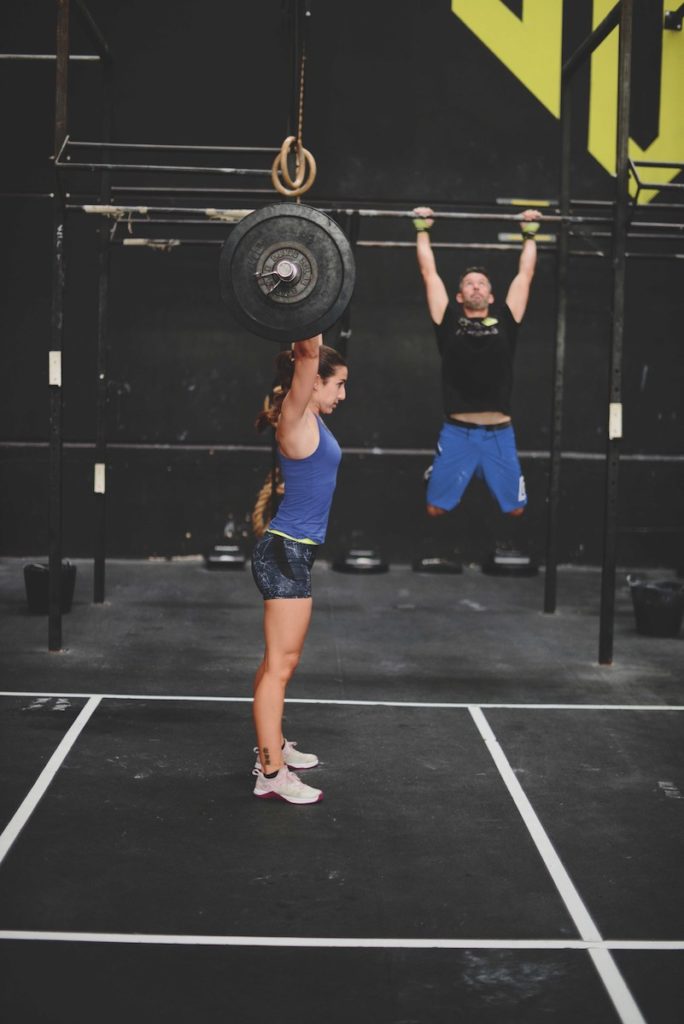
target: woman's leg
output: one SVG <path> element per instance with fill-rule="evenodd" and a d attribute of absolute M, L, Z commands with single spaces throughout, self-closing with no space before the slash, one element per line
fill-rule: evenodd
<path fill-rule="evenodd" d="M 282 721 L 286 687 L 298 664 L 311 617 L 312 598 L 269 599 L 264 602 L 264 619 L 265 653 L 254 680 L 254 696 L 253 711 L 259 755 L 263 771 L 270 774 L 282 768 Z"/>
<path fill-rule="evenodd" d="M 265 669 L 265 660 L 262 660 L 260 665 L 256 672 L 253 684 L 253 693 L 255 696 Z M 285 741 L 281 730 L 281 748 Z"/>

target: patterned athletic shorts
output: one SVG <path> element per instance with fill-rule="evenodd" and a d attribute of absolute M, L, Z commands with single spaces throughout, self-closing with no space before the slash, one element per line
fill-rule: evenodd
<path fill-rule="evenodd" d="M 266 532 L 253 550 L 251 562 L 252 573 L 256 584 L 265 600 L 288 598 L 311 598 L 311 571 L 316 556 L 317 546 L 288 539 L 276 534 Z"/>

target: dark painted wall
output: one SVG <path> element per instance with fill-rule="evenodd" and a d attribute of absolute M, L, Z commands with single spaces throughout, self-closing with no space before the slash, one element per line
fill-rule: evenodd
<path fill-rule="evenodd" d="M 313 1 L 309 29 L 304 140 L 318 160 L 319 175 L 308 202 L 461 205 L 514 195 L 552 197 L 557 193 L 558 123 L 452 13 L 446 0 L 401 5 L 384 0 L 330 4 Z M 217 285 L 218 249 L 182 248 L 166 254 L 113 247 L 111 271 L 108 437 L 112 445 L 108 479 L 108 549 L 111 556 L 193 553 L 215 540 L 230 512 L 243 522 L 269 465 L 268 443 L 253 433 L 252 421 L 270 383 L 275 346 L 243 334 L 222 308 Z M 279 145 L 290 126 L 290 56 L 286 6 L 274 0 L 119 3 L 89 0 L 115 56 L 115 138 L 123 141 L 237 145 Z M 331 526 L 332 538 L 346 538 L 358 527 L 382 538 L 391 559 L 409 559 L 424 533 L 422 478 L 441 420 L 437 356 L 412 250 L 360 249 L 352 319 L 349 398 L 330 423 L 348 453 L 341 473 Z M 639 260 L 628 263 L 624 382 L 626 456 L 621 476 L 620 561 L 662 565 L 679 561 L 684 504 L 681 482 L 682 263 Z M 50 346 L 51 210 L 47 201 L 4 198 L 1 421 L 3 553 L 41 555 L 46 549 L 47 352 Z M 571 272 L 564 446 L 573 456 L 564 462 L 561 561 L 600 562 L 611 278 L 609 261 L 577 258 Z M 549 418 L 555 307 L 553 254 L 543 252 L 519 346 L 513 411 L 532 505 L 522 529 L 538 558 L 543 555 Z M 69 216 L 63 419 L 67 441 L 87 446 L 95 432 L 96 223 L 78 212 Z M 0 64 L 3 122 L 9 147 L 1 178 L 5 192 L 50 190 L 54 66 Z M 87 448 L 67 448 L 65 455 L 65 555 L 88 555 L 92 549 L 92 457 Z M 5 50 L 17 52 L 54 51 L 54 8 L 46 1 L 8 5 Z M 587 74 L 577 84 L 572 194 L 610 200 L 614 181 L 586 152 Z M 468 558 L 480 558 L 502 527 L 486 491 L 474 484 L 452 526 Z M 71 68 L 70 131 L 75 138 L 99 138 L 99 72 L 94 66 Z M 502 225 L 441 222 L 434 240 L 492 242 Z M 590 29 L 590 3 L 576 1 L 566 19 L 568 53 Z M 364 219 L 361 238 L 413 239 L 408 223 Z M 515 253 L 494 253 L 487 260 L 501 302 L 516 265 Z M 438 252 L 441 274 L 452 284 L 472 253 Z M 74 11 L 73 52 L 90 50 Z M 70 179 L 72 191 L 93 191 L 93 178 Z M 363 454 L 373 448 L 410 450 L 403 454 Z"/>

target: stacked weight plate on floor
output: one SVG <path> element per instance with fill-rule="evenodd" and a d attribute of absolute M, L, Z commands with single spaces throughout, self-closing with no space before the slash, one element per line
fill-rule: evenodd
<path fill-rule="evenodd" d="M 235 226 L 221 249 L 219 272 L 222 298 L 240 324 L 252 333 L 282 344 L 313 337 L 331 327 L 341 316 L 351 299 L 355 278 L 355 266 L 351 245 L 338 225 L 324 213 L 308 206 L 294 203 L 277 203 L 260 209 L 248 215 Z"/>
<path fill-rule="evenodd" d="M 378 550 L 373 546 L 360 548 L 356 547 L 351 547 L 340 552 L 332 563 L 332 569 L 337 572 L 353 574 L 378 574 L 388 572 L 389 566 Z"/>
<path fill-rule="evenodd" d="M 538 575 L 539 569 L 530 556 L 507 545 L 498 545 L 482 565 L 482 570 L 485 574 L 499 576 L 508 576 L 529 577 Z"/>

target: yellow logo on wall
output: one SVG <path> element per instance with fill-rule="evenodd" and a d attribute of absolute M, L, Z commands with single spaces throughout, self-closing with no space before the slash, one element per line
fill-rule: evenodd
<path fill-rule="evenodd" d="M 562 57 L 563 0 L 524 0 L 521 19 L 512 13 L 501 0 L 451 0 L 452 11 L 495 55 L 557 119 L 560 113 L 560 92 Z M 634 161 L 684 162 L 684 117 L 682 113 L 684 92 L 684 32 L 663 30 L 659 126 L 658 135 L 645 150 L 630 138 L 629 155 Z M 591 83 L 589 108 L 588 149 L 606 171 L 615 175 L 617 115 L 618 28 L 604 40 L 591 57 Z M 657 168 L 640 168 L 641 180 L 663 183 L 671 181 L 678 173 L 677 169 Z M 592 27 L 597 27 L 614 6 L 615 0 L 593 0 Z M 640 193 L 640 202 L 647 202 L 657 193 L 653 190 Z M 662 16 L 671 0 L 656 0 L 662 7 Z M 635 184 L 632 180 L 630 190 L 635 193 Z"/>

